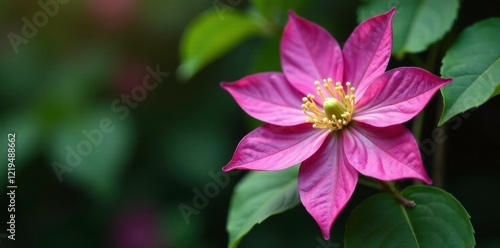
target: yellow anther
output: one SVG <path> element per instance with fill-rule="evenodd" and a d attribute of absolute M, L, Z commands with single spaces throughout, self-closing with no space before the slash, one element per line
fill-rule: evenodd
<path fill-rule="evenodd" d="M 332 78 L 322 79 L 322 84 L 318 81 L 313 82 L 316 87 L 316 95 L 322 98 L 323 105 L 318 106 L 314 100 L 315 96 L 311 94 L 307 94 L 307 96 L 302 98 L 303 103 L 301 106 L 306 116 L 306 123 L 312 123 L 312 128 L 328 129 L 330 132 L 342 129 L 350 123 L 355 109 L 354 94 L 355 88 L 351 87 L 351 82 L 346 82 L 344 87 L 341 82 L 336 82 L 334 87 Z M 326 96 L 323 92 L 323 88 L 325 90 Z"/>

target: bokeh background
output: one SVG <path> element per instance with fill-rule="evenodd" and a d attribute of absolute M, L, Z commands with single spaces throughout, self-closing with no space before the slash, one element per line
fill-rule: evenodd
<path fill-rule="evenodd" d="M 221 168 L 230 158 L 239 139 L 258 124 L 243 113 L 229 95 L 218 87 L 221 81 L 233 81 L 255 71 L 280 70 L 278 47 L 286 12 L 277 12 L 275 24 L 267 36 L 248 39 L 188 79 L 181 78 L 177 72 L 180 62 L 179 47 L 184 29 L 203 12 L 231 2 L 200 0 L 52 0 L 52 13 L 47 12 L 38 1 L 9 1 L 0 2 L 0 109 L 1 157 L 0 247 L 116 247 L 120 248 L 193 247 L 225 247 L 228 241 L 225 226 L 232 189 L 245 173 L 230 176 L 228 184 L 222 186 L 205 202 L 197 198 L 197 192 L 215 181 Z M 478 247 L 498 247 L 500 243 L 499 185 L 500 167 L 498 160 L 500 115 L 498 98 L 467 114 L 457 129 L 447 128 L 445 166 L 443 187 L 461 201 L 470 214 L 476 231 Z M 302 206 L 272 218 L 254 228 L 243 240 L 240 247 L 341 247 L 342 230 L 349 213 L 357 204 L 375 191 L 359 185 L 351 202 L 334 226 L 331 243 L 322 243 L 319 229 Z M 356 10 L 361 2 L 344 0 L 315 0 L 301 6 L 297 13 L 325 27 L 342 44 L 356 25 Z M 8 132 L 16 132 L 16 241 L 12 242 L 5 237 L 8 212 L 6 152 Z M 488 17 L 500 15 L 497 1 L 464 1 L 452 32 L 457 33 L 473 23 Z M 430 139 L 437 124 L 437 114 L 434 110 L 440 101 L 438 96 L 429 106 L 421 139 Z M 246 1 L 238 1 L 231 11 L 246 11 L 252 6 Z M 411 65 L 411 60 L 393 60 L 389 67 Z M 423 156 L 431 175 L 434 158 Z M 228 35 L 224 30 L 215 30 L 210 35 L 216 37 Z M 179 206 L 190 207 L 189 214 L 183 214 Z M 84 153 L 77 157 L 71 152 L 79 149 Z M 142 84 L 148 82 L 148 89 Z"/>

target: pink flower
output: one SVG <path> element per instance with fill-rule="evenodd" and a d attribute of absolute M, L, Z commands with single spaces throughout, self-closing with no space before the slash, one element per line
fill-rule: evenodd
<path fill-rule="evenodd" d="M 358 179 L 358 173 L 385 181 L 414 178 L 430 184 L 431 180 L 424 169 L 417 144 L 411 133 L 401 124 L 409 120 L 421 111 L 437 90 L 452 80 L 439 78 L 422 69 L 411 67 L 398 68 L 385 72 L 391 54 L 392 44 L 392 32 L 391 21 L 396 9 L 392 9 L 386 13 L 369 19 L 357 26 L 341 50 L 335 39 L 324 29 L 290 12 L 281 43 L 281 58 L 283 73 L 269 72 L 254 74 L 232 83 L 222 83 L 221 86 L 231 94 L 239 105 L 251 116 L 267 123 L 245 136 L 238 145 L 232 159 L 222 170 L 229 171 L 234 169 L 271 171 L 285 169 L 301 162 L 298 178 L 298 184 L 301 201 L 319 225 L 325 239 L 329 239 L 331 226 L 352 195 Z"/>

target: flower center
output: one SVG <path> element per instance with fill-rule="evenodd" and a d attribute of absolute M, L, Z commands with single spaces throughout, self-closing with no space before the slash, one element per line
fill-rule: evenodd
<path fill-rule="evenodd" d="M 302 98 L 303 103 L 302 108 L 307 116 L 306 121 L 308 123 L 313 123 L 312 127 L 315 128 L 328 129 L 330 132 L 339 130 L 346 126 L 351 122 L 355 107 L 355 98 L 354 94 L 355 88 L 350 86 L 350 82 L 346 82 L 346 91 L 340 82 L 337 82 L 333 88 L 333 83 L 331 78 L 327 79 L 323 79 L 323 87 L 327 94 L 325 97 L 319 81 L 315 81 L 314 84 L 316 87 L 317 94 L 323 102 L 323 107 L 322 109 L 317 106 L 315 102 L 315 95 L 310 94 Z"/>

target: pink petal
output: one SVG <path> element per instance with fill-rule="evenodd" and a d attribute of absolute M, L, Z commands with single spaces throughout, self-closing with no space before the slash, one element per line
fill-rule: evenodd
<path fill-rule="evenodd" d="M 423 166 L 418 146 L 410 131 L 401 125 L 379 128 L 360 123 L 357 123 L 344 131 L 344 147 L 347 158 L 354 168 L 364 175 L 387 181 L 408 178 L 418 179 L 430 184 L 432 183 Z"/>
<path fill-rule="evenodd" d="M 351 82 L 351 85 L 356 88 L 356 95 L 359 99 L 373 80 L 384 72 L 386 68 L 390 58 L 392 47 L 392 28 L 391 23 L 392 17 L 395 12 L 394 8 L 384 14 L 367 19 L 356 28 L 350 36 L 343 47 L 344 65 L 344 82 Z"/>
<path fill-rule="evenodd" d="M 246 112 L 251 116 L 262 121 L 273 124 L 283 126 L 290 126 L 305 123 L 306 117 L 301 107 L 303 94 L 300 93 L 288 83 L 286 79 L 282 73 L 271 72 L 255 74 L 245 77 L 233 83 L 222 83 L 221 87 L 228 91 L 242 108 Z"/>
<path fill-rule="evenodd" d="M 301 162 L 308 158 L 317 151 L 329 133 L 323 130 L 313 129 L 310 124 L 304 124 L 296 126 L 287 127 L 265 124 L 246 135 L 240 142 L 237 147 L 232 159 L 223 169 L 225 171 L 236 169 L 245 170 L 260 170 L 269 171 L 285 169 Z"/>
<path fill-rule="evenodd" d="M 354 190 L 358 179 L 358 173 L 346 160 L 342 146 L 342 139 L 335 135 L 331 140 L 327 140 L 319 150 L 311 157 L 302 163 L 299 171 L 298 184 L 301 201 L 307 210 L 314 218 L 319 225 L 325 239 L 329 239 L 331 227 L 334 221 L 346 205 Z"/>
<path fill-rule="evenodd" d="M 381 127 L 399 124 L 407 121 L 415 116 L 421 111 L 439 88 L 452 81 L 449 79 L 442 79 L 420 68 L 401 67 L 385 73 L 374 81 L 356 105 L 357 109 L 353 118 L 356 122 L 361 122 L 375 126 Z"/>
<path fill-rule="evenodd" d="M 309 93 L 315 94 L 317 88 L 313 85 L 315 81 L 322 81 L 323 79 L 332 78 L 334 82 L 338 81 L 342 81 L 343 65 L 341 49 L 336 40 L 325 30 L 321 27 L 298 16 L 290 10 L 289 19 L 284 31 L 281 43 L 281 57 L 283 70 L 285 75 L 289 82 L 305 95 Z"/>

